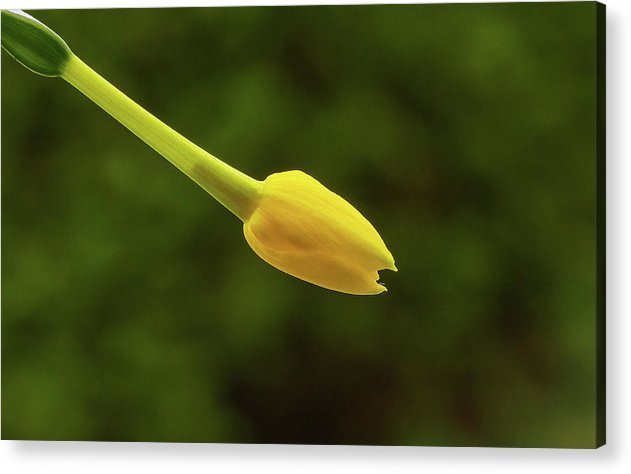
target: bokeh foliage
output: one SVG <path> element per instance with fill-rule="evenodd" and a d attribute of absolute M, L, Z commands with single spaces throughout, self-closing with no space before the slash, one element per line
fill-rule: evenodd
<path fill-rule="evenodd" d="M 57 32 L 81 58 L 135 100 L 196 143 L 255 178 L 286 169 L 304 169 L 356 205 L 378 229 L 395 257 L 400 272 L 382 274 L 390 292 L 377 297 L 352 297 L 324 290 L 284 275 L 254 256 L 243 238 L 240 223 L 188 179 L 67 84 L 33 75 L 2 54 L 2 438 L 39 439 L 588 447 L 595 443 L 595 5 L 591 3 L 30 11 Z"/>

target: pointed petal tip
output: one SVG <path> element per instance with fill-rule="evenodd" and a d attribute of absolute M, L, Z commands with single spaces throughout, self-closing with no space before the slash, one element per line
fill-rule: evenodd
<path fill-rule="evenodd" d="M 387 256 L 383 261 L 384 269 L 391 270 L 395 272 L 398 272 L 393 255 L 388 250 L 387 255 Z"/>
<path fill-rule="evenodd" d="M 384 284 L 380 282 L 376 282 L 379 287 L 372 293 L 370 294 L 377 295 L 388 291 Z"/>
<path fill-rule="evenodd" d="M 398 272 L 398 268 L 396 266 L 394 262 L 394 260 L 392 260 L 386 264 L 381 270 L 390 270 L 396 272 Z"/>

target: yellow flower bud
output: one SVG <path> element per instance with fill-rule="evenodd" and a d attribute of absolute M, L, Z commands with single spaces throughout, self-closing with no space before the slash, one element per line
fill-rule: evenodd
<path fill-rule="evenodd" d="M 387 289 L 378 282 L 378 270 L 387 269 L 397 271 L 392 255 L 375 229 L 354 207 L 341 197 L 328 189 L 315 179 L 299 170 L 271 174 L 263 183 L 258 204 L 251 215 L 244 222 L 245 238 L 254 251 L 264 260 L 276 268 L 295 277 L 325 288 L 345 293 L 360 295 L 379 294 Z"/>

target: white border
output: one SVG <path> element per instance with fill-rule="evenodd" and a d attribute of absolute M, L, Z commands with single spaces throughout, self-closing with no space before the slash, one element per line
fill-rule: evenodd
<path fill-rule="evenodd" d="M 7 473 L 100 473 L 149 472 L 153 473 L 194 472 L 318 473 L 357 472 L 366 473 L 433 472 L 502 473 L 562 472 L 587 473 L 631 472 L 631 409 L 631 343 L 626 338 L 631 336 L 630 274 L 630 253 L 623 243 L 631 241 L 631 156 L 629 111 L 631 107 L 629 88 L 631 81 L 631 0 L 607 0 L 607 9 L 607 263 L 608 415 L 607 446 L 598 450 L 379 447 L 186 444 L 27 442 L 0 441 L 0 471 Z M 83 8 L 173 6 L 173 0 L 82 1 L 16 0 L 0 1 L 0 9 Z M 471 1 L 413 2 L 402 0 L 396 2 L 362 1 L 259 1 L 217 2 L 188 0 L 183 6 L 240 5 L 268 5 L 382 3 L 476 3 Z"/>

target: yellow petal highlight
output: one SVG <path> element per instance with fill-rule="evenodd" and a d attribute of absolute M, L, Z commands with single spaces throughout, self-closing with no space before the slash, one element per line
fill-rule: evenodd
<path fill-rule="evenodd" d="M 271 174 L 263 183 L 258 204 L 253 212 L 244 223 L 245 238 L 254 251 L 264 260 L 278 269 L 300 279 L 328 289 L 355 295 L 369 295 L 383 293 L 387 289 L 378 282 L 378 270 L 387 269 L 397 271 L 392 255 L 374 227 L 348 202 L 328 189 L 315 179 L 299 170 Z"/>

